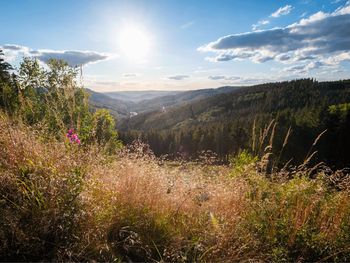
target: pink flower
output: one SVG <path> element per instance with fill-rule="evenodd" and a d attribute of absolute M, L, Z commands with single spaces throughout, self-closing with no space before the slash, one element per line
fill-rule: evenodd
<path fill-rule="evenodd" d="M 69 129 L 66 135 L 66 136 L 72 144 L 73 143 L 77 143 L 78 145 L 82 143 L 81 142 L 77 134 L 73 132 L 75 131 L 73 129 Z"/>

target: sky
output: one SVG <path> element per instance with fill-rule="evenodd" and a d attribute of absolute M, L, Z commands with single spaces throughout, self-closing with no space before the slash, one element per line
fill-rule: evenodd
<path fill-rule="evenodd" d="M 237 86 L 248 85 L 301 78 L 314 78 L 320 81 L 327 80 L 350 79 L 350 0 L 297 0 L 293 1 L 275 0 L 222 0 L 218 1 L 194 0 L 64 0 L 57 1 L 37 0 L 9 0 L 1 1 L 0 32 L 0 47 L 4 52 L 6 60 L 17 67 L 24 56 L 36 57 L 44 64 L 50 58 L 65 59 L 71 66 L 82 66 L 84 86 L 99 92 L 135 90 L 188 90 L 219 87 L 228 85 Z"/>

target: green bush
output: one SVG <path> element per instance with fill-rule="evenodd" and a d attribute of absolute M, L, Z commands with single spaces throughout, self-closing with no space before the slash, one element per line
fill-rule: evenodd
<path fill-rule="evenodd" d="M 238 175 L 242 175 L 246 169 L 250 166 L 254 164 L 258 161 L 258 157 L 254 156 L 247 151 L 248 150 L 244 150 L 234 157 L 231 157 L 230 159 L 230 163 L 233 168 L 232 168 L 231 172 L 231 176 L 234 177 Z"/>
<path fill-rule="evenodd" d="M 102 109 L 98 109 L 93 115 L 92 119 L 93 133 L 93 138 L 99 146 L 105 147 L 105 149 L 108 153 L 112 153 L 116 149 L 120 148 L 121 143 L 118 139 L 118 134 L 115 128 L 115 120 L 111 115 L 108 110 Z"/>

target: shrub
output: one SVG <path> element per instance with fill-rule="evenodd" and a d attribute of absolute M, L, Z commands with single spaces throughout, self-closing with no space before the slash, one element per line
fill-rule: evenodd
<path fill-rule="evenodd" d="M 258 158 L 249 153 L 247 150 L 243 150 L 236 156 L 230 158 L 230 163 L 233 168 L 231 172 L 231 176 L 235 176 L 243 174 L 249 166 L 254 165 L 258 160 Z"/>
<path fill-rule="evenodd" d="M 93 139 L 97 142 L 98 145 L 104 147 L 108 153 L 112 153 L 121 146 L 121 142 L 118 139 L 118 134 L 115 128 L 115 121 L 111 114 L 110 114 L 108 110 L 102 109 L 98 109 L 93 115 L 92 119 L 93 132 L 92 130 L 93 135 Z"/>

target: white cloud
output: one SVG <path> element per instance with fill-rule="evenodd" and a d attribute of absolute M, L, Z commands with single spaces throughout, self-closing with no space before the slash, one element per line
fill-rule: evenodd
<path fill-rule="evenodd" d="M 283 78 L 279 76 L 273 78 L 265 76 L 253 76 L 247 77 L 241 76 L 234 76 L 216 75 L 212 75 L 208 77 L 208 79 L 218 81 L 220 81 L 221 84 L 226 85 L 251 85 L 264 83 L 276 81 L 276 79 L 282 80 Z"/>
<path fill-rule="evenodd" d="M 289 14 L 293 9 L 294 8 L 290 5 L 286 5 L 286 6 L 280 8 L 273 13 L 272 12 L 271 17 L 275 18 L 285 15 Z"/>
<path fill-rule="evenodd" d="M 273 18 L 277 18 L 281 16 L 289 14 L 293 9 L 294 8 L 290 5 L 286 5 L 286 6 L 280 8 L 273 13 L 268 17 Z M 270 24 L 270 20 L 268 19 L 263 19 L 257 22 L 257 23 L 252 25 L 252 29 L 253 31 L 257 30 L 262 26 Z M 306 13 L 305 14 L 306 16 Z"/>
<path fill-rule="evenodd" d="M 181 25 L 181 27 L 180 25 L 181 29 L 186 29 L 194 25 L 195 23 L 195 21 L 190 21 L 186 23 Z"/>
<path fill-rule="evenodd" d="M 349 60 L 350 52 L 350 2 L 331 13 L 327 13 L 319 12 L 286 27 L 263 30 L 225 36 L 198 48 L 199 51 L 206 52 L 211 52 L 216 55 L 205 59 L 212 61 L 223 61 L 249 59 L 254 62 L 260 63 L 273 60 L 286 64 L 291 64 L 300 62 L 304 62 L 303 67 L 306 70 L 310 70 L 315 69 L 310 62 L 318 62 L 322 64 L 322 67 L 333 67 L 340 64 L 343 61 Z"/>
<path fill-rule="evenodd" d="M 257 24 L 253 24 L 252 27 L 253 30 L 256 30 L 260 27 L 264 25 L 266 25 L 270 23 L 270 21 L 268 20 L 259 20 Z"/>
<path fill-rule="evenodd" d="M 300 18 L 304 18 L 307 14 L 309 12 L 303 12 L 300 16 Z"/>
<path fill-rule="evenodd" d="M 134 78 L 139 76 L 139 74 L 135 73 L 125 73 L 121 76 L 124 78 Z"/>
<path fill-rule="evenodd" d="M 216 75 L 212 76 L 207 77 L 212 80 L 225 80 L 226 78 L 226 76 L 222 75 Z"/>
<path fill-rule="evenodd" d="M 14 44 L 6 44 L 2 46 L 2 49 L 7 50 L 20 51 L 24 50 L 28 51 L 28 47 L 27 49 L 26 47 Z"/>
<path fill-rule="evenodd" d="M 182 80 L 186 79 L 190 77 L 189 75 L 175 75 L 171 76 L 168 76 L 167 79 L 174 80 Z"/>
<path fill-rule="evenodd" d="M 0 45 L 0 50 L 3 50 L 5 56 L 5 60 L 11 63 L 15 61 L 19 56 L 28 56 L 30 55 L 29 50 L 27 47 L 14 44 L 5 44 L 1 46 Z"/>
<path fill-rule="evenodd" d="M 241 77 L 236 76 L 232 76 L 216 75 L 212 75 L 208 77 L 209 79 L 214 80 L 219 80 L 232 81 L 236 81 L 241 79 Z"/>
<path fill-rule="evenodd" d="M 11 59 L 9 60 L 13 60 L 18 57 L 29 56 L 38 58 L 41 61 L 46 63 L 50 58 L 58 59 L 62 59 L 72 66 L 77 66 L 84 65 L 101 61 L 105 60 L 116 55 L 114 55 L 93 51 L 69 50 L 58 50 L 40 49 L 36 50 L 31 48 L 14 44 L 5 44 L 0 47 L 4 51 L 5 55 Z"/>
<path fill-rule="evenodd" d="M 312 62 L 305 64 L 298 65 L 287 67 L 282 70 L 282 72 L 290 72 L 294 74 L 303 74 L 307 73 L 311 70 L 313 70 L 329 66 L 325 63 L 320 61 L 312 61 Z"/>
<path fill-rule="evenodd" d="M 41 50 L 43 51 L 39 51 L 39 55 L 34 55 L 40 60 L 44 62 L 47 62 L 50 58 L 66 60 L 65 61 L 72 66 L 78 66 L 105 60 L 109 57 L 107 56 L 109 55 L 101 53 L 92 51 L 68 51 L 70 50 L 63 51 L 45 50 Z"/>

